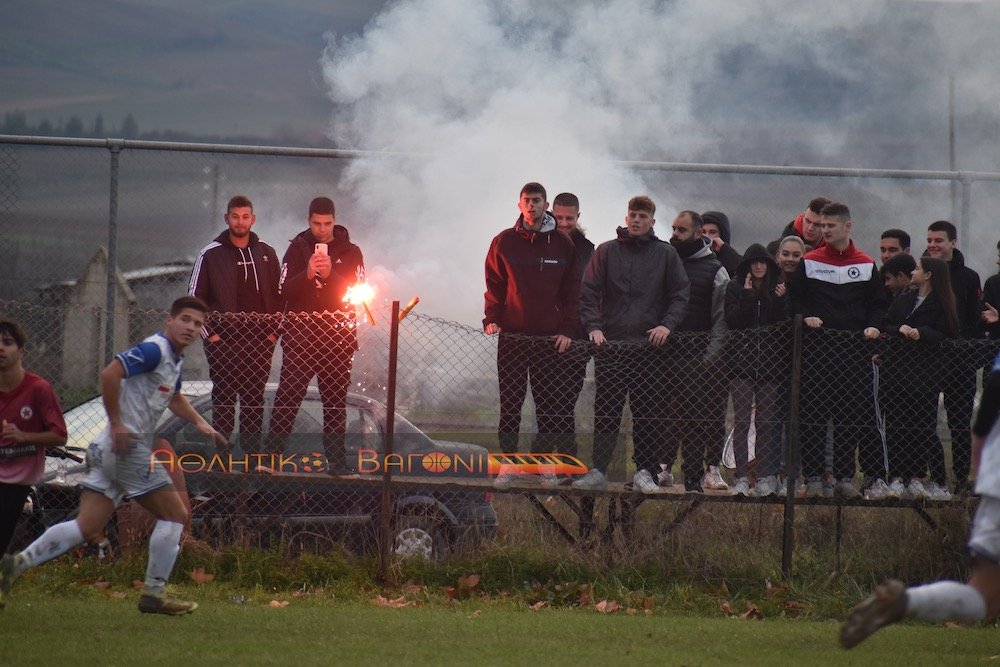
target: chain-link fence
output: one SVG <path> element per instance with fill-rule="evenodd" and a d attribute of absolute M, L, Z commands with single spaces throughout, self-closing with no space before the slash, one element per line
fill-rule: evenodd
<path fill-rule="evenodd" d="M 982 367 L 996 355 L 996 341 L 924 335 L 915 341 L 895 331 L 870 341 L 858 331 L 810 329 L 781 314 L 766 322 L 731 324 L 724 333 L 673 333 L 663 346 L 640 340 L 612 340 L 599 347 L 580 339 L 559 353 L 550 338 L 499 334 L 414 312 L 400 322 L 398 340 L 391 336 L 389 304 L 376 302 L 355 314 L 213 315 L 213 324 L 225 334 L 216 342 L 197 341 L 186 353 L 184 391 L 195 408 L 229 439 L 223 447 L 169 413 L 151 439 L 156 459 L 185 487 L 191 504 L 191 537 L 212 545 L 290 545 L 295 549 L 343 548 L 355 554 L 376 548 L 387 521 L 391 549 L 439 558 L 500 544 L 562 541 L 615 546 L 626 555 L 671 550 L 678 534 L 707 527 L 690 513 L 702 500 L 736 500 L 728 517 L 750 506 L 838 503 L 930 506 L 969 491 L 969 426 Z M 105 424 L 95 381 L 111 350 L 120 352 L 162 328 L 165 305 L 187 290 L 191 261 L 178 261 L 217 231 L 227 162 L 239 163 L 242 181 L 275 192 L 275 202 L 300 202 L 337 177 L 344 161 L 325 157 L 127 150 L 120 155 L 116 207 L 131 212 L 110 236 L 105 214 L 108 172 L 102 148 L 0 145 L 6 186 L 0 219 L 13 269 L 4 274 L 0 312 L 29 329 L 28 367 L 53 382 L 67 410 L 71 447 L 87 448 Z M 26 511 L 20 541 L 73 514 L 84 463 L 52 457 Z M 773 202 L 753 206 L 743 200 L 743 215 L 763 241 L 777 237 L 785 212 L 802 206 L 808 176 L 777 174 Z M 680 177 L 670 186 L 702 193 L 712 177 L 724 181 L 733 202 L 766 176 L 709 173 Z M 143 523 L 136 510 L 119 512 L 116 540 L 128 544 Z M 988 232 L 966 200 L 965 236 L 985 240 Z M 753 537 L 781 547 L 781 516 Z M 852 179 L 843 185 L 871 205 L 873 184 Z M 62 170 L 59 187 L 24 176 L 52 169 Z M 257 215 L 300 220 L 298 212 L 265 209 Z M 593 469 L 601 472 L 605 483 L 583 482 Z M 397 372 L 389 368 L 393 341 L 398 345 Z M 97 249 L 111 240 L 115 262 Z M 168 225 L 157 209 L 170 209 Z"/>

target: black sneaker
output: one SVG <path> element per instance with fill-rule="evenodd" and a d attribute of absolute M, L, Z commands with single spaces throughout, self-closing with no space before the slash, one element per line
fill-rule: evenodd
<path fill-rule="evenodd" d="M 691 478 L 685 480 L 684 484 L 685 492 L 690 493 L 703 493 L 703 489 L 700 480 L 696 478 Z"/>

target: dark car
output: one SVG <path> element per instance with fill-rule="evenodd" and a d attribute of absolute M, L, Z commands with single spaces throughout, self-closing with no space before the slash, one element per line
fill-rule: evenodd
<path fill-rule="evenodd" d="M 239 433 L 233 435 L 233 452 L 218 455 L 205 437 L 189 423 L 167 412 L 157 429 L 158 442 L 167 441 L 171 446 L 153 454 L 163 464 L 183 471 L 192 505 L 192 535 L 214 544 L 295 542 L 342 543 L 353 549 L 374 547 L 379 530 L 382 466 L 389 462 L 394 478 L 407 483 L 394 485 L 390 497 L 393 547 L 396 555 L 439 559 L 452 552 L 480 546 L 495 537 L 497 520 L 489 492 L 482 489 L 489 457 L 487 449 L 471 444 L 433 440 L 398 414 L 394 419 L 393 457 L 385 457 L 386 406 L 370 398 L 352 392 L 347 399 L 347 466 L 358 474 L 334 479 L 326 475 L 322 441 L 322 407 L 317 389 L 310 386 L 280 460 L 248 456 L 239 448 Z M 24 532 L 29 536 L 75 513 L 78 483 L 85 473 L 84 465 L 50 457 L 43 481 L 36 486 L 25 508 Z M 65 413 L 71 441 L 66 449 L 85 448 L 104 425 L 104 412 L 99 397 Z M 211 382 L 187 382 L 183 389 L 194 407 L 211 423 Z M 276 387 L 272 384 L 266 389 L 265 432 Z M 272 475 L 255 471 L 261 463 L 275 471 Z"/>

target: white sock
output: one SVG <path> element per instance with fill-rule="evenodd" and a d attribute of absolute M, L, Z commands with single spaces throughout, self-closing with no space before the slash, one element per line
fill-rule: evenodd
<path fill-rule="evenodd" d="M 158 520 L 149 540 L 149 556 L 144 591 L 155 593 L 164 593 L 166 582 L 174 566 L 179 550 L 179 543 L 183 529 L 183 524 L 162 520 Z"/>
<path fill-rule="evenodd" d="M 922 620 L 936 623 L 948 620 L 957 621 L 980 621 L 986 616 L 986 603 L 979 591 L 968 585 L 953 581 L 941 581 L 907 589 L 907 615 Z"/>
<path fill-rule="evenodd" d="M 44 563 L 65 553 L 85 541 L 77 523 L 74 519 L 50 527 L 38 538 L 19 554 L 20 558 L 15 558 L 15 576 L 18 576 L 30 568 Z"/>

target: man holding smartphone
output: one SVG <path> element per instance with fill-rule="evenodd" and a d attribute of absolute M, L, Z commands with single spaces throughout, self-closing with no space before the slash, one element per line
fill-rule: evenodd
<path fill-rule="evenodd" d="M 280 454 L 290 433 L 309 382 L 316 376 L 324 411 L 323 443 L 331 476 L 349 473 L 345 460 L 346 403 L 354 352 L 358 349 L 354 310 L 345 300 L 347 289 L 365 278 L 362 251 L 350 241 L 347 228 L 336 223 L 334 202 L 328 197 L 316 197 L 308 207 L 308 228 L 292 239 L 283 259 L 279 290 L 285 313 L 281 340 L 283 359 L 268 441 L 268 452 Z"/>

